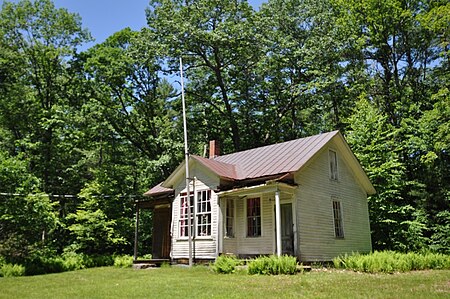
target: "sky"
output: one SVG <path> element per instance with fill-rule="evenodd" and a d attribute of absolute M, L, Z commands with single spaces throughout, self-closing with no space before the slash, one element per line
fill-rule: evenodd
<path fill-rule="evenodd" d="M 77 13 L 81 16 L 83 27 L 89 30 L 95 41 L 84 46 L 88 48 L 96 43 L 101 43 L 108 37 L 124 28 L 129 27 L 134 30 L 139 30 L 146 25 L 145 10 L 148 6 L 149 0 L 53 0 L 57 8 L 65 8 L 70 12 Z M 266 0 L 250 0 L 249 2 L 256 10 Z M 18 2 L 17 0 L 12 2 Z M 1 0 L 0 3 L 4 2 Z"/>

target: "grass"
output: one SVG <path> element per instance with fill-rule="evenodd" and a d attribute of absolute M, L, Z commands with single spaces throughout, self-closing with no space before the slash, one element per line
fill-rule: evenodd
<path fill-rule="evenodd" d="M 310 273 L 289 276 L 285 275 L 274 276 L 237 274 L 229 275 L 214 274 L 209 268 L 203 266 L 191 268 L 168 267 L 145 270 L 138 270 L 110 267 L 87 269 L 61 273 L 27 277 L 0 278 L 0 298 L 195 298 L 292 298 L 296 297 L 305 298 L 450 298 L 450 270 L 419 271 L 393 274 L 366 274 L 342 270 L 314 271 Z"/>

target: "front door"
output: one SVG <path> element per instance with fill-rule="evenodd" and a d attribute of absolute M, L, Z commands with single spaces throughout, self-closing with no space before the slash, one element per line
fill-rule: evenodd
<path fill-rule="evenodd" d="M 169 206 L 164 206 L 162 207 L 156 207 L 153 212 L 153 241 L 152 243 L 153 247 L 152 254 L 154 259 L 158 259 L 169 258 L 170 256 L 171 239 L 170 234 L 171 210 Z"/>
<path fill-rule="evenodd" d="M 282 253 L 283 255 L 287 254 L 288 255 L 294 255 L 294 239 L 293 224 L 292 207 L 292 203 L 280 204 L 281 220 L 281 235 Z"/>

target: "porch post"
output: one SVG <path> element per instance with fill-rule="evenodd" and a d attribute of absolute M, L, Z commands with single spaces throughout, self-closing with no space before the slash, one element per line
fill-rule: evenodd
<path fill-rule="evenodd" d="M 138 244 L 138 237 L 139 219 L 140 209 L 138 204 L 136 202 L 136 209 L 135 226 L 135 230 L 134 247 L 134 260 L 137 260 Z"/>
<path fill-rule="evenodd" d="M 275 193 L 275 204 L 276 224 L 276 242 L 277 256 L 281 256 L 282 251 L 281 244 L 281 226 L 280 197 L 280 193 L 278 189 L 277 189 Z"/>

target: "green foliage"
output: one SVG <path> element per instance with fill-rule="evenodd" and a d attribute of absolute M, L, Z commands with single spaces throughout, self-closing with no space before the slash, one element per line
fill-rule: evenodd
<path fill-rule="evenodd" d="M 58 219 L 53 205 L 47 196 L 38 193 L 27 196 L 20 196 L 2 197 L 0 204 L 0 229 L 2 233 L 0 236 L 0 254 L 8 259 L 21 262 L 29 256 L 40 250 L 45 250 L 48 246 L 48 239 L 51 239 L 54 231 L 58 226 Z"/>
<path fill-rule="evenodd" d="M 0 265 L 0 277 L 10 277 L 23 276 L 25 273 L 25 267 L 21 265 L 5 263 L 1 264 Z"/>
<path fill-rule="evenodd" d="M 142 257 L 142 259 L 152 259 L 152 254 L 144 254 Z"/>
<path fill-rule="evenodd" d="M 114 257 L 110 255 L 87 255 L 83 253 L 79 253 L 75 252 L 70 249 L 65 251 L 61 256 L 51 252 L 44 253 L 44 251 L 40 252 L 41 254 L 30 257 L 24 261 L 24 263 L 26 270 L 26 275 L 34 275 L 63 272 L 96 267 L 112 266 L 114 263 Z"/>
<path fill-rule="evenodd" d="M 79 251 L 89 254 L 96 254 L 108 252 L 112 252 L 111 248 L 117 245 L 126 242 L 124 238 L 118 235 L 115 229 L 116 225 L 116 220 L 109 220 L 108 217 L 102 209 L 97 198 L 88 191 L 83 190 L 80 196 L 86 199 L 80 206 L 75 213 L 67 215 L 67 218 L 70 222 L 68 229 L 75 237 L 73 245 Z"/>
<path fill-rule="evenodd" d="M 211 266 L 212 270 L 217 273 L 223 274 L 227 274 L 234 273 L 236 270 L 236 266 L 238 266 L 240 262 L 235 256 L 224 255 L 220 255 Z"/>
<path fill-rule="evenodd" d="M 128 268 L 132 266 L 133 264 L 133 257 L 129 255 L 124 255 L 122 256 L 116 256 L 114 259 L 114 265 L 115 267 L 124 268 Z"/>
<path fill-rule="evenodd" d="M 450 211 L 442 211 L 437 214 L 435 224 L 433 228 L 433 234 L 431 238 L 431 249 L 437 252 L 445 254 L 450 255 Z"/>
<path fill-rule="evenodd" d="M 251 261 L 248 265 L 248 273 L 251 274 L 276 275 L 284 274 L 289 275 L 294 275 L 297 271 L 297 261 L 295 257 L 285 255 L 280 257 L 272 255 L 273 256 L 265 256 L 259 257 Z"/>
<path fill-rule="evenodd" d="M 376 251 L 370 254 L 362 255 L 357 253 L 355 254 L 338 257 L 333 260 L 334 266 L 339 269 L 346 269 L 363 272 L 376 273 L 382 272 L 386 273 L 403 272 L 417 270 L 440 269 L 450 269 L 450 256 L 436 253 L 401 253 L 390 251 L 384 251 L 380 252 Z"/>
<path fill-rule="evenodd" d="M 85 259 L 86 261 L 86 256 L 83 254 L 77 253 L 73 251 L 65 251 L 62 255 L 63 260 L 64 268 L 66 271 L 70 271 L 82 269 L 86 268 Z"/>
<path fill-rule="evenodd" d="M 30 257 L 25 261 L 26 275 L 38 275 L 52 273 L 58 273 L 66 271 L 64 260 L 61 256 L 55 256 L 44 254 L 40 255 L 37 255 Z"/>
<path fill-rule="evenodd" d="M 86 267 L 90 268 L 94 267 L 98 267 L 111 266 L 114 264 L 114 258 L 112 255 L 94 254 L 92 255 L 85 255 L 84 264 L 85 262 Z"/>

